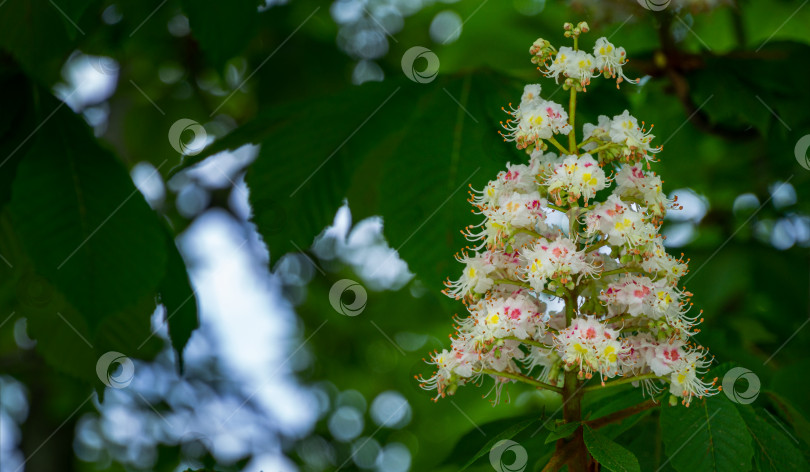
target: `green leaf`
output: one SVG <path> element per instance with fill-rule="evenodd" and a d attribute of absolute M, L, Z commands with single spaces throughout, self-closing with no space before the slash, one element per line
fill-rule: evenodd
<path fill-rule="evenodd" d="M 151 361 L 160 350 L 163 344 L 158 338 L 149 338 L 151 326 L 151 314 L 156 310 L 153 297 L 145 297 L 132 307 L 106 317 L 94 335 L 90 332 L 85 317 L 51 284 L 31 271 L 29 267 L 21 266 L 17 269 L 25 273 L 18 283 L 16 312 L 27 319 L 30 336 L 37 341 L 36 349 L 49 366 L 87 384 L 103 388 L 96 370 L 96 364 L 101 355 L 109 351 L 119 352 L 129 357 Z"/>
<path fill-rule="evenodd" d="M 445 278 L 461 270 L 452 257 L 453 253 L 469 244 L 460 232 L 465 226 L 479 223 L 481 218 L 473 216 L 467 199 L 468 185 L 480 189 L 511 160 L 519 162 L 528 158 L 515 152 L 511 144 L 505 143 L 498 133 L 500 107 L 511 99 L 497 93 L 511 90 L 507 80 L 490 73 L 479 73 L 459 79 L 437 80 L 438 84 L 431 83 L 418 102 L 398 146 L 386 150 L 381 181 L 380 210 L 384 220 L 384 234 L 416 275 L 426 282 L 429 290 L 438 289 Z"/>
<path fill-rule="evenodd" d="M 247 172 L 246 181 L 250 189 L 250 198 L 255 210 L 254 220 L 272 255 L 277 261 L 285 252 L 308 248 L 316 235 L 332 222 L 336 212 L 347 196 L 353 170 L 363 157 L 356 147 L 375 140 L 375 136 L 367 135 L 369 120 L 391 120 L 391 116 L 385 117 L 386 112 L 393 113 L 407 102 L 406 95 L 397 85 L 374 83 L 351 89 L 346 93 L 303 106 L 278 110 L 261 118 L 272 131 L 267 134 L 257 159 Z M 304 209 L 304 213 L 291 213 L 291 208 Z M 317 130 L 317 139 L 313 139 L 313 130 Z M 262 126 L 248 125 L 257 130 Z"/>
<path fill-rule="evenodd" d="M 159 221 L 131 180 L 125 169 L 111 153 L 100 147 L 83 122 L 66 107 L 51 100 L 44 100 L 44 108 L 53 114 L 42 121 L 43 125 L 33 137 L 35 141 L 20 163 L 14 183 L 10 205 L 14 227 L 39 273 L 53 283 L 84 318 L 92 334 L 105 316 L 129 309 L 146 296 L 154 296 L 158 284 L 164 275 L 166 260 L 165 241 Z"/>
<path fill-rule="evenodd" d="M 531 425 L 536 424 L 539 420 L 536 418 L 528 418 L 517 422 L 493 437 L 476 453 L 473 455 L 459 471 L 459 472 L 465 470 L 474 464 L 479 459 L 484 456 L 489 454 L 492 449 L 499 441 L 511 439 Z"/>
<path fill-rule="evenodd" d="M 572 423 L 566 423 L 559 426 L 556 429 L 552 430 L 544 442 L 547 444 L 551 443 L 559 439 L 562 439 L 567 437 L 574 433 L 579 427 L 581 423 L 576 422 Z"/>
<path fill-rule="evenodd" d="M 810 447 L 810 422 L 785 398 L 773 391 L 767 390 L 763 392 L 780 413 L 782 417 L 790 423 L 796 436 L 803 440 Z"/>
<path fill-rule="evenodd" d="M 195 294 L 190 283 L 183 258 L 171 237 L 167 231 L 167 239 L 168 257 L 166 274 L 160 285 L 161 301 L 165 307 L 166 320 L 172 345 L 177 352 L 181 372 L 183 367 L 183 351 L 192 333 L 199 325 L 197 305 Z"/>
<path fill-rule="evenodd" d="M 738 410 L 743 418 L 754 440 L 755 460 L 760 471 L 767 472 L 791 471 L 804 472 L 810 471 L 810 467 L 800 450 L 795 446 L 799 443 L 795 438 L 786 436 L 782 425 L 773 426 L 772 422 L 767 420 L 769 414 L 764 410 L 755 411 L 753 407 L 746 405 L 737 405 Z"/>
<path fill-rule="evenodd" d="M 605 468 L 614 472 L 640 472 L 640 467 L 637 459 L 631 452 L 611 440 L 607 437 L 585 425 L 583 428 L 583 438 L 588 450 L 594 458 L 598 462 Z"/>
<path fill-rule="evenodd" d="M 192 35 L 199 41 L 202 51 L 209 59 L 212 65 L 219 69 L 230 59 L 241 53 L 255 34 L 258 21 L 258 4 L 250 0 L 231 2 L 225 2 L 214 0 L 183 0 L 182 5 L 188 17 Z"/>
<path fill-rule="evenodd" d="M 539 422 L 538 415 L 533 414 L 509 418 L 499 419 L 479 426 L 471 430 L 460 438 L 447 458 L 442 462 L 446 465 L 453 465 L 460 466 L 460 471 L 469 467 L 489 451 L 494 444 L 501 440 L 513 438 L 533 424 Z"/>
<path fill-rule="evenodd" d="M 694 399 L 690 406 L 664 407 L 660 418 L 663 439 L 669 460 L 673 467 L 680 472 L 736 472 L 751 470 L 753 453 L 752 439 L 742 418 L 735 407 L 725 395 L 718 394 L 701 400 Z"/>
<path fill-rule="evenodd" d="M 53 1 L 23 0 L 8 0 L 2 4 L 2 15 L 0 15 L 0 49 L 6 49 L 16 58 L 28 74 L 38 79 L 41 84 L 49 87 L 57 81 L 64 61 L 75 48 L 74 39 L 78 38 L 80 17 L 92 0 L 57 0 Z"/>
<path fill-rule="evenodd" d="M 11 197 L 12 184 L 15 177 L 18 164 L 26 153 L 31 144 L 30 136 L 38 124 L 35 120 L 34 111 L 34 94 L 27 78 L 15 69 L 0 69 L 0 110 L 4 110 L 0 117 L 0 207 L 4 206 Z"/>
<path fill-rule="evenodd" d="M 427 85 L 394 80 L 355 87 L 336 95 L 272 110 L 215 143 L 200 156 L 261 140 L 261 152 L 246 176 L 255 213 L 254 220 L 276 260 L 285 252 L 309 247 L 315 236 L 331 223 L 336 211 L 348 196 L 354 218 L 383 215 L 385 235 L 416 274 L 435 289 L 454 268 L 452 254 L 467 244 L 459 230 L 477 220 L 471 215 L 466 195 L 468 183 L 479 189 L 509 161 L 527 160 L 526 156 L 504 142 L 498 133 L 498 122 L 503 119 L 501 106 L 520 97 L 512 79 L 484 71 L 461 77 L 440 77 Z M 303 209 L 302 213 L 291 214 L 290 208 Z"/>

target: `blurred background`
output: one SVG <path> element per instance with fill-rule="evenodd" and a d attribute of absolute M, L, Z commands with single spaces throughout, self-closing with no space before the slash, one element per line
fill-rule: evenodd
<path fill-rule="evenodd" d="M 719 362 L 733 361 L 755 372 L 764 387 L 790 400 L 809 418 L 810 266 L 810 87 L 810 8 L 807 0 L 673 1 L 658 5 L 630 1 L 466 0 L 205 1 L 7 0 L 0 3 L 0 59 L 5 85 L 0 105 L 3 154 L 17 152 L 9 131 L 28 111 L 13 100 L 34 87 L 57 97 L 92 130 L 93 139 L 123 162 L 143 198 L 175 236 L 190 276 L 200 321 L 184 350 L 183 372 L 158 308 L 140 312 L 156 330 L 149 349 L 116 349 L 134 358 L 134 374 L 127 388 L 92 387 L 69 366 L 84 339 L 56 317 L 38 327 L 20 306 L 22 296 L 14 256 L 18 242 L 4 209 L 0 272 L 0 471 L 181 471 L 191 468 L 225 471 L 363 471 L 456 470 L 489 439 L 493 421 L 557 408 L 555 396 L 514 386 L 508 390 L 509 401 L 494 408 L 483 398 L 489 387 L 461 389 L 455 396 L 434 404 L 413 378 L 432 371 L 421 359 L 447 345 L 453 317 L 464 306 L 439 294 L 442 280 L 461 271 L 452 257 L 464 245 L 457 230 L 477 221 L 466 206 L 466 184 L 480 188 L 510 161 L 525 159 L 496 135 L 503 107 L 519 101 L 522 84 L 541 81 L 546 97 L 562 101 L 557 84 L 538 76 L 527 49 L 538 36 L 562 46 L 562 22 L 588 20 L 587 45 L 603 35 L 629 52 L 628 76 L 642 78 L 639 86 L 594 82 L 582 99 L 579 117 L 591 121 L 627 110 L 650 125 L 664 149 L 654 167 L 683 208 L 668 215 L 664 229 L 671 252 L 692 259 L 685 283 L 706 320 L 698 337 Z M 403 56 L 416 46 L 420 55 L 406 65 Z"/>

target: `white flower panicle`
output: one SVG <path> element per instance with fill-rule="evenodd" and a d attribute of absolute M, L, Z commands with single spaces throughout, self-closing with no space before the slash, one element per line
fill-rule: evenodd
<path fill-rule="evenodd" d="M 504 138 L 531 155 L 526 163 L 510 164 L 479 191 L 471 190 L 473 213 L 484 219 L 461 232 L 474 244 L 455 257 L 464 265 L 456 281 L 446 281 L 445 295 L 464 301 L 468 315 L 458 318 L 450 349 L 434 353 L 428 362 L 437 368 L 431 377 L 419 379 L 425 389 L 437 389 L 437 399 L 454 393 L 459 386 L 494 378 L 495 403 L 506 385 L 519 382 L 561 393 L 566 382 L 588 382 L 597 373 L 605 389 L 618 381 L 640 386 L 644 394 L 657 396 L 667 384 L 670 395 L 688 405 L 696 398 L 717 393 L 715 382 L 701 379 L 713 359 L 694 340 L 702 312 L 690 316 L 691 294 L 678 286 L 689 262 L 668 254 L 659 231 L 667 210 L 678 206 L 664 195 L 662 179 L 648 168 L 661 148 L 652 146 L 653 136 L 627 111 L 612 117 L 601 115 L 595 124 L 583 123 L 583 138 L 576 140 L 573 110 L 542 98 L 540 84 L 526 85 L 518 108 L 510 110 Z M 623 72 L 627 62 L 625 50 L 600 37 L 590 54 L 578 49 L 578 37 L 588 30 L 587 24 L 565 24 L 566 36 L 575 38 L 574 47 L 556 47 L 539 38 L 530 48 L 532 62 L 539 65 L 543 74 L 562 83 L 571 95 L 571 107 L 591 80 L 601 76 L 634 83 Z M 547 301 L 563 302 L 566 310 L 550 312 Z"/>

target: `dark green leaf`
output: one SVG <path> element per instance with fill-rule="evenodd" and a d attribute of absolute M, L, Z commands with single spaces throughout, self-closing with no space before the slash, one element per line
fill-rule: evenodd
<path fill-rule="evenodd" d="M 181 371 L 183 366 L 183 351 L 192 333 L 199 325 L 197 302 L 186 271 L 186 267 L 183 258 L 171 237 L 167 233 L 167 243 L 168 257 L 166 274 L 160 285 L 161 301 L 165 307 L 170 339 L 174 348 L 177 352 Z"/>
<path fill-rule="evenodd" d="M 614 472 L 640 472 L 639 462 L 632 453 L 607 437 L 585 425 L 583 428 L 583 438 L 588 450 L 597 462 L 607 469 Z"/>
<path fill-rule="evenodd" d="M 746 405 L 737 405 L 738 410 L 743 418 L 754 440 L 755 460 L 760 471 L 767 472 L 791 471 L 802 472 L 810 471 L 810 467 L 799 449 L 797 449 L 798 440 L 785 434 L 784 426 L 779 424 L 774 427 L 773 419 L 769 420 L 769 413 L 764 410 L 755 411 L 753 407 Z"/>
<path fill-rule="evenodd" d="M 10 51 L 28 74 L 38 79 L 42 85 L 51 86 L 58 78 L 63 62 L 74 48 L 74 39 L 78 37 L 81 16 L 91 0 L 58 0 L 53 2 L 29 0 L 8 0 L 2 4 L 2 15 L 0 15 L 0 48 Z"/>
<path fill-rule="evenodd" d="M 567 423 L 559 426 L 555 429 L 551 431 L 545 441 L 546 444 L 551 443 L 559 439 L 562 439 L 567 437 L 574 433 L 580 425 L 580 423 Z"/>
<path fill-rule="evenodd" d="M 104 317 L 127 309 L 146 296 L 153 295 L 164 274 L 166 261 L 165 241 L 159 221 L 130 179 L 126 171 L 111 153 L 100 147 L 82 121 L 65 106 L 46 99 L 45 104 L 56 109 L 34 136 L 35 141 L 19 165 L 12 193 L 11 208 L 13 224 L 36 267 L 36 271 L 51 281 L 82 314 L 92 334 Z"/>
<path fill-rule="evenodd" d="M 479 459 L 484 456 L 489 454 L 493 447 L 499 442 L 504 440 L 508 440 L 514 437 L 532 424 L 536 424 L 539 420 L 536 418 L 529 418 L 517 422 L 513 424 L 508 428 L 491 438 L 479 451 L 475 453 L 459 471 L 463 471 L 471 466 Z"/>
<path fill-rule="evenodd" d="M 406 94 L 399 87 L 389 84 L 371 84 L 351 90 L 345 94 L 295 109 L 283 110 L 264 117 L 267 127 L 273 130 L 263 142 L 259 156 L 247 173 L 246 181 L 251 190 L 250 197 L 256 211 L 254 220 L 270 249 L 271 255 L 276 260 L 285 252 L 308 248 L 317 234 L 333 221 L 334 216 L 347 194 L 353 169 L 363 157 L 351 149 L 350 142 L 358 145 L 375 138 L 365 134 L 365 127 L 371 119 L 386 120 L 385 112 L 394 113 L 405 99 Z M 292 208 L 302 209 L 305 213 L 294 213 Z M 398 105 L 391 104 L 391 100 L 400 100 Z M 312 136 L 317 129 L 317 140 Z"/>
<path fill-rule="evenodd" d="M 220 68 L 224 65 L 226 61 L 242 52 L 255 33 L 258 16 L 258 6 L 256 2 L 250 0 L 231 2 L 225 2 L 213 0 L 182 0 L 183 8 L 188 16 L 192 34 L 199 42 L 204 53 L 215 67 Z"/>
<path fill-rule="evenodd" d="M 438 80 L 426 86 L 424 94 L 417 103 L 405 133 L 398 146 L 385 153 L 380 196 L 380 212 L 383 216 L 385 235 L 414 272 L 427 283 L 430 290 L 439 289 L 442 280 L 460 270 L 452 257 L 453 253 L 469 244 L 460 233 L 463 227 L 481 221 L 470 213 L 471 208 L 467 200 L 468 185 L 480 189 L 503 168 L 508 160 L 517 161 L 528 158 L 515 153 L 513 147 L 498 136 L 499 107 L 510 100 L 495 93 L 510 90 L 507 80 L 489 73 L 481 73 L 458 80 Z"/>
<path fill-rule="evenodd" d="M 763 391 L 767 397 L 773 404 L 780 413 L 780 416 L 788 421 L 797 437 L 804 441 L 806 445 L 810 446 L 810 422 L 786 399 L 774 391 Z"/>
<path fill-rule="evenodd" d="M 721 393 L 701 400 L 695 399 L 688 408 L 680 405 L 673 407 L 664 406 L 660 420 L 667 455 L 672 466 L 680 472 L 737 472 L 751 470 L 753 452 L 752 439 L 742 418 L 735 407 L 726 396 Z"/>

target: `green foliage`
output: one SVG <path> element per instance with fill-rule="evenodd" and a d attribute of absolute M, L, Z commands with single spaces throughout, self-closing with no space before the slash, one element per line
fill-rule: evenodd
<path fill-rule="evenodd" d="M 537 471 L 549 460 L 548 438 L 568 434 L 574 424 L 537 434 L 539 410 L 558 407 L 557 399 L 512 387 L 512 403 L 493 409 L 475 393 L 458 393 L 454 406 L 432 404 L 411 378 L 428 370 L 419 360 L 425 350 L 438 347 L 450 317 L 435 296 L 441 280 L 458 272 L 451 255 L 466 244 L 457 229 L 478 221 L 464 201 L 467 183 L 478 189 L 509 161 L 524 161 L 497 134 L 501 106 L 518 100 L 521 84 L 538 76 L 511 77 L 526 64 L 525 46 L 573 18 L 569 6 L 547 2 L 543 13 L 528 17 L 499 2 L 437 4 L 407 18 L 388 55 L 376 61 L 386 75 L 383 84 L 347 85 L 355 61 L 335 47 L 336 26 L 322 2 L 302 0 L 259 13 L 253 1 L 231 3 L 194 0 L 116 3 L 121 18 L 114 22 L 101 21 L 110 2 L 6 0 L 0 7 L 0 257 L 0 331 L 3 370 L 19 356 L 14 323 L 24 317 L 40 358 L 60 372 L 99 387 L 94 365 L 101 354 L 112 349 L 148 361 L 162 348 L 149 320 L 158 300 L 165 306 L 171 344 L 180 353 L 198 324 L 196 297 L 173 238 L 194 220 L 178 214 L 173 190 L 154 212 L 138 193 L 126 172 L 138 162 L 149 161 L 165 176 L 178 157 L 165 141 L 166 130 L 180 116 L 202 121 L 217 140 L 191 163 L 250 142 L 263 145 L 247 176 L 254 220 L 276 262 L 283 254 L 307 248 L 347 200 L 354 220 L 381 214 L 387 239 L 422 282 L 397 293 L 371 293 L 362 319 L 337 316 L 326 301 L 332 273 L 309 284 L 307 301 L 297 309 L 307 335 L 327 319 L 330 324 L 307 344 L 314 362 L 299 375 L 304 382 L 330 381 L 341 389 L 354 388 L 369 398 L 388 388 L 403 392 L 413 409 L 413 420 L 404 430 L 382 430 L 376 437 L 403 442 L 415 454 L 412 470 L 436 470 L 438 461 L 457 443 L 445 469 L 482 466 L 492 437 L 510 437 L 526 447 Z M 808 215 L 810 173 L 797 165 L 792 147 L 808 128 L 808 9 L 797 2 L 752 1 L 700 15 L 669 10 L 610 23 L 589 17 L 594 32 L 607 35 L 630 51 L 629 75 L 652 77 L 645 85 L 607 94 L 594 83 L 580 116 L 591 121 L 607 110 L 629 110 L 655 124 L 656 143 L 667 142 L 660 169 L 667 191 L 688 187 L 707 198 L 710 209 L 683 250 L 692 260 L 688 283 L 707 322 L 699 337 L 718 359 L 732 359 L 756 371 L 766 389 L 752 407 L 733 404 L 723 395 L 696 401 L 688 408 L 662 406 L 583 434 L 607 470 L 636 470 L 613 462 L 630 450 L 642 470 L 806 470 L 810 438 L 807 393 L 807 249 L 799 245 L 779 251 L 769 243 L 775 223 Z M 107 123 L 93 135 L 80 116 L 50 96 L 72 52 L 111 56 L 121 65 Z M 15 369 L 7 372 L 33 386 L 40 381 L 52 396 L 31 407 L 53 415 L 57 427 L 85 397 L 51 371 Z M 441 75 L 426 85 L 404 80 L 399 61 L 405 49 L 426 44 L 441 58 Z M 597 419 L 642 401 L 637 389 L 625 388 L 585 405 L 586 420 Z M 436 12 L 455 10 L 464 21 L 461 39 L 446 46 L 430 41 L 428 30 Z M 780 207 L 770 200 L 769 185 L 790 179 L 798 202 Z M 672 54 L 662 56 L 657 28 L 669 21 L 677 33 Z M 156 470 L 174 470 L 182 455 L 178 448 L 164 447 Z M 765 205 L 745 211 L 732 209 L 736 197 L 750 191 Z M 166 24 L 182 15 L 188 16 L 191 36 L 173 36 Z M 679 76 L 697 112 L 685 106 L 672 74 Z M 406 336 L 427 340 L 417 349 L 402 349 Z M 228 193 L 213 194 L 211 206 L 227 206 Z M 241 64 L 236 79 L 225 74 L 228 64 Z M 316 434 L 329 437 L 322 419 Z M 736 21 L 746 33 L 735 38 Z M 331 273 L 333 261 L 318 261 Z M 311 23 L 301 23 L 318 6 Z M 545 80 L 544 93 L 557 87 Z"/>
<path fill-rule="evenodd" d="M 3 4 L 3 14 L 0 18 L 0 48 L 11 52 L 27 73 L 44 85 L 50 85 L 56 81 L 63 62 L 71 51 L 74 41 L 80 33 L 83 13 L 94 0 L 69 0 L 56 3 L 25 0 L 9 0 Z"/>
<path fill-rule="evenodd" d="M 754 441 L 754 448 L 755 452 L 754 459 L 758 470 L 765 472 L 789 470 L 794 471 L 810 471 L 810 465 L 797 447 L 797 440 L 786 435 L 781 424 L 773 425 L 772 421 L 767 420 L 770 414 L 764 410 L 757 410 L 747 405 L 738 405 L 737 409 L 741 414 Z"/>
<path fill-rule="evenodd" d="M 260 155 L 247 174 L 257 225 L 276 260 L 285 252 L 310 245 L 314 237 L 331 222 L 335 212 L 347 196 L 354 215 L 360 218 L 377 214 L 383 217 L 386 236 L 413 270 L 435 290 L 452 269 L 452 258 L 447 257 L 449 247 L 462 248 L 466 243 L 456 229 L 472 223 L 464 196 L 468 185 L 479 188 L 509 160 L 525 159 L 505 145 L 497 133 L 500 107 L 520 94 L 510 78 L 491 71 L 481 71 L 462 77 L 440 78 L 430 84 L 417 84 L 407 81 L 388 81 L 382 84 L 368 84 L 331 97 L 319 99 L 310 106 L 295 105 L 272 110 L 233 132 L 197 158 L 225 149 L 232 149 L 246 142 L 262 143 Z M 290 204 L 307 212 L 295 215 L 289 212 Z M 483 158 L 472 161 L 463 157 L 479 153 Z M 300 142 L 310 142 L 305 152 L 301 151 Z M 318 138 L 310 139 L 316 129 Z"/>
<path fill-rule="evenodd" d="M 166 251 L 162 232 L 159 222 L 133 184 L 124 168 L 111 154 L 100 147 L 83 124 L 67 108 L 48 100 L 44 108 L 59 108 L 35 135 L 34 142 L 17 169 L 10 206 L 15 226 L 38 271 L 54 283 L 83 314 L 92 333 L 106 315 L 132 306 L 136 301 L 156 290 L 166 266 Z"/>
<path fill-rule="evenodd" d="M 635 456 L 629 451 L 602 434 L 594 430 L 587 426 L 583 427 L 583 438 L 588 449 L 595 459 L 605 468 L 614 472 L 640 472 L 639 463 Z"/>
<path fill-rule="evenodd" d="M 23 88 L 16 93 L 24 104 L 7 128 L 4 147 L 16 145 L 8 154 L 8 163 L 0 171 L 3 181 L 10 182 L 6 236 L 17 250 L 11 256 L 16 270 L 16 314 L 27 319 L 39 351 L 50 365 L 87 383 L 100 386 L 95 363 L 105 351 L 118 351 L 135 358 L 152 359 L 162 344 L 151 330 L 151 315 L 156 308 L 155 301 L 160 294 L 167 307 L 170 336 L 180 356 L 191 333 L 197 326 L 197 310 L 183 262 L 170 235 L 133 184 L 126 170 L 111 152 L 98 143 L 84 123 L 65 106 L 37 88 Z"/>
<path fill-rule="evenodd" d="M 250 0 L 231 2 L 222 2 L 214 0 L 182 0 L 183 7 L 188 17 L 192 34 L 199 42 L 201 48 L 211 63 L 219 69 L 231 58 L 241 53 L 254 36 L 259 18 L 257 13 L 258 3 Z M 229 34 L 222 34 L 225 30 Z"/>
<path fill-rule="evenodd" d="M 548 444 L 557 441 L 557 440 L 566 438 L 573 434 L 580 426 L 580 423 L 575 422 L 573 423 L 567 423 L 563 424 L 552 430 L 546 438 L 545 443 Z"/>
<path fill-rule="evenodd" d="M 722 471 L 751 471 L 751 461 L 753 454 L 752 439 L 740 414 L 733 403 L 723 394 L 692 401 L 689 407 L 678 406 L 663 408 L 660 420 L 666 452 L 673 467 L 680 472 Z"/>

